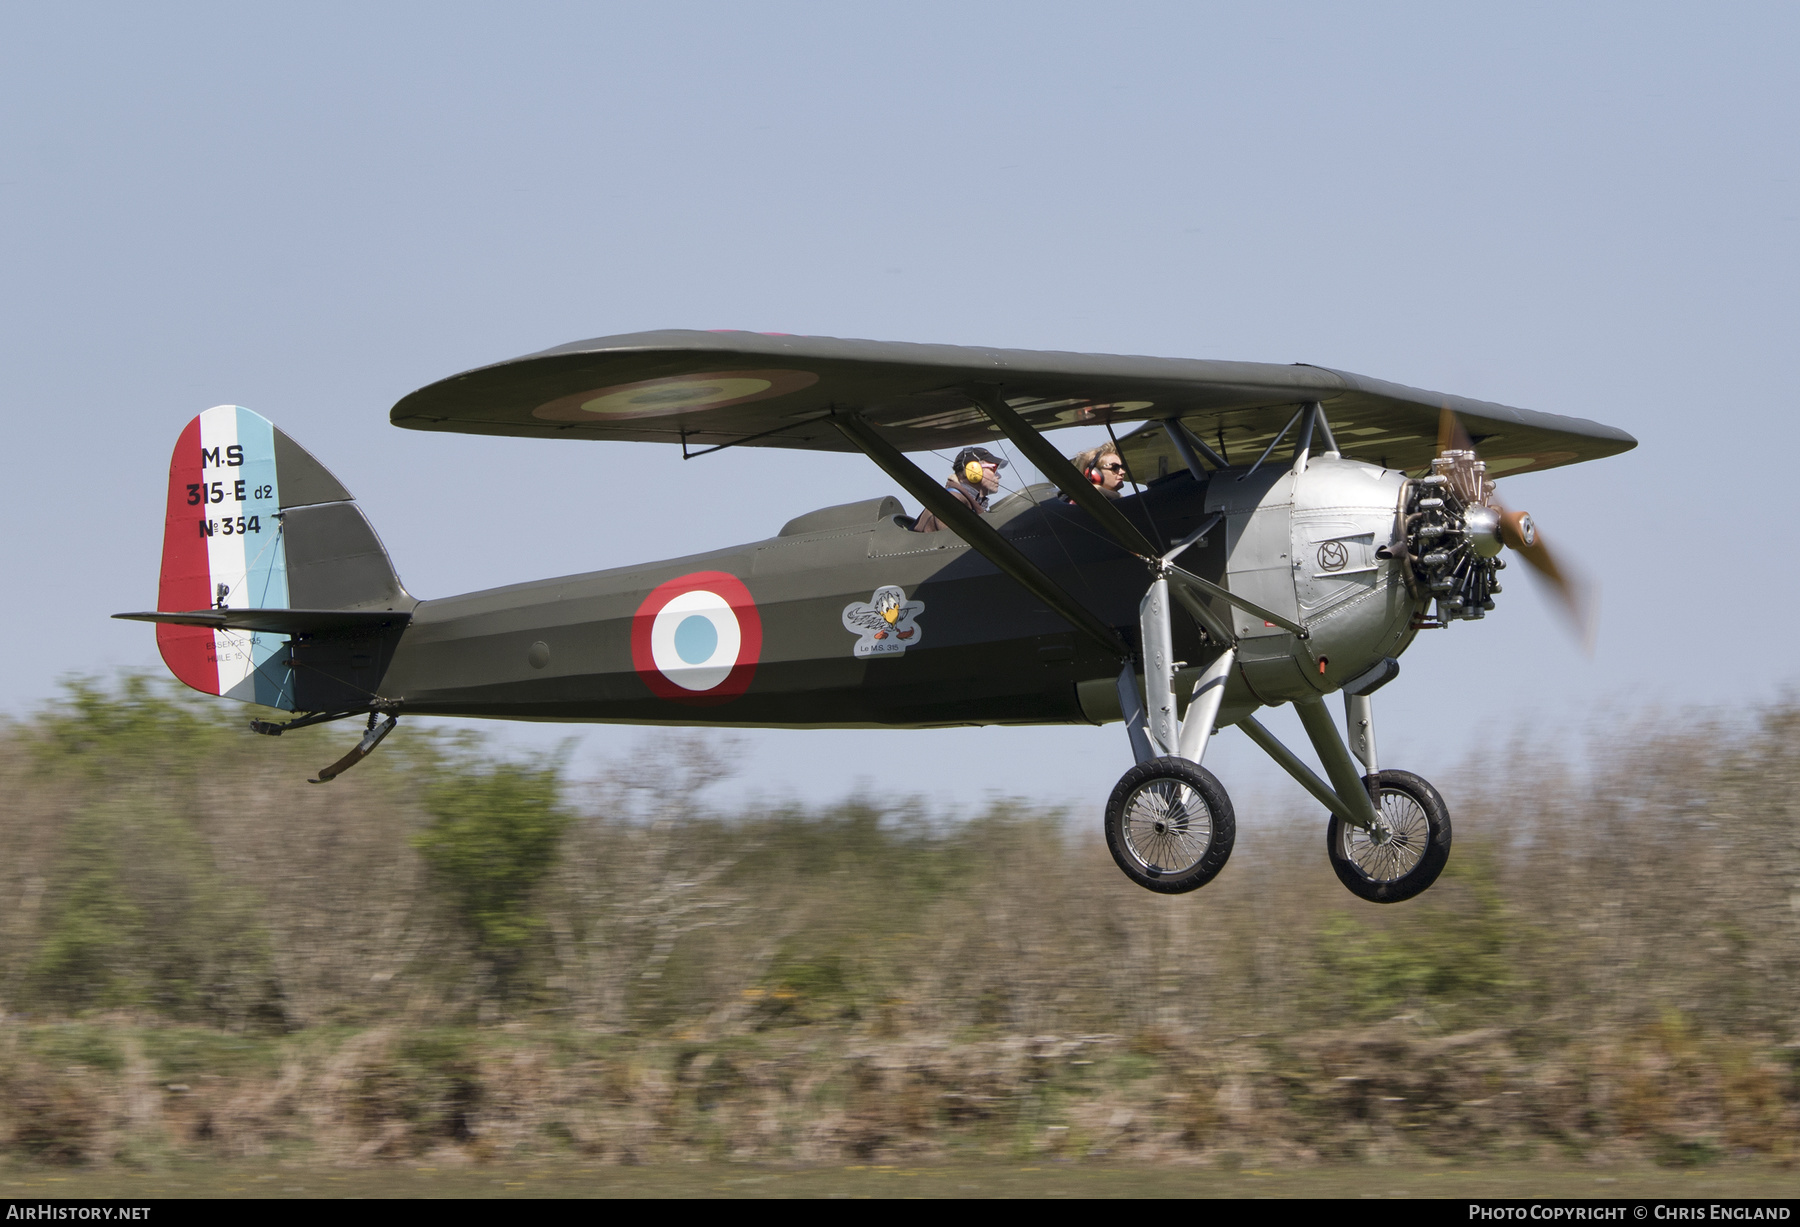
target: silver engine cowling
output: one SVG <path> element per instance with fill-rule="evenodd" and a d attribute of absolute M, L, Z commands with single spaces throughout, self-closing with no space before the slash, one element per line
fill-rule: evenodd
<path fill-rule="evenodd" d="M 1304 639 L 1233 606 L 1231 613 L 1239 643 L 1239 665 L 1227 690 L 1221 724 L 1253 708 L 1331 692 L 1406 648 L 1417 629 L 1431 597 L 1415 573 L 1413 546 L 1403 532 L 1417 485 L 1400 472 L 1327 455 L 1313 458 L 1300 473 L 1287 468 L 1258 471 L 1244 478 L 1228 470 L 1216 474 L 1209 486 L 1205 510 L 1224 515 L 1227 586 L 1231 592 L 1305 627 L 1310 634 Z M 1431 585 L 1442 583 L 1440 563 L 1425 572 Z"/>

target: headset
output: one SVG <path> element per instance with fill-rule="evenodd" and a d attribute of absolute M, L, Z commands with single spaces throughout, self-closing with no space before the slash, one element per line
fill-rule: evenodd
<path fill-rule="evenodd" d="M 1085 475 L 1091 484 L 1098 486 L 1104 486 L 1104 477 L 1100 468 L 1097 463 L 1088 467 L 1085 471 Z"/>
<path fill-rule="evenodd" d="M 981 484 L 983 476 L 983 467 L 980 461 L 970 460 L 964 464 L 963 475 L 967 482 L 977 486 Z"/>

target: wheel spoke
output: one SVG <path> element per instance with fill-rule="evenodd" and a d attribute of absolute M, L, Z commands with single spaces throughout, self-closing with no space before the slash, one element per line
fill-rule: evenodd
<path fill-rule="evenodd" d="M 1185 872 L 1201 861 L 1210 845 L 1212 834 L 1211 816 L 1197 792 L 1178 780 L 1154 780 L 1141 787 L 1127 799 L 1124 808 L 1123 832 L 1130 855 L 1149 871 L 1164 874 Z"/>
<path fill-rule="evenodd" d="M 1348 826 L 1344 828 L 1342 850 L 1343 856 L 1373 881 L 1392 882 L 1404 877 L 1416 868 L 1424 856 L 1430 835 L 1429 821 L 1422 807 L 1410 795 L 1384 790 L 1380 799 L 1379 814 L 1381 830 L 1375 833 Z"/>
<path fill-rule="evenodd" d="M 1183 893 L 1202 887 L 1219 872 L 1231 850 L 1236 828 L 1230 802 L 1214 778 L 1198 765 L 1172 758 L 1143 764 L 1125 774 L 1107 804 L 1105 825 L 1108 848 L 1121 869 L 1140 886 L 1161 893 Z"/>

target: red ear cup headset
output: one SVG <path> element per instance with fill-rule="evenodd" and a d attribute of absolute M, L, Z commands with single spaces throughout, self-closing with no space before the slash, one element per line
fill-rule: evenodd
<path fill-rule="evenodd" d="M 1104 486 L 1104 477 L 1099 467 L 1096 465 L 1087 468 L 1085 474 L 1090 483 L 1096 486 Z"/>

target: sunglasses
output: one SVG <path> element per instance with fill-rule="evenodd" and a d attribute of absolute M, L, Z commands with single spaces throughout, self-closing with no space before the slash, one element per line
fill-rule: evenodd
<path fill-rule="evenodd" d="M 1121 464 L 1116 463 L 1114 464 L 1103 465 L 1097 466 L 1105 471 L 1115 473 L 1124 473 L 1125 467 Z"/>

